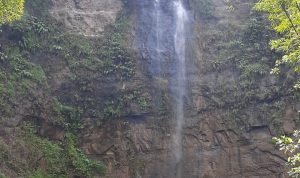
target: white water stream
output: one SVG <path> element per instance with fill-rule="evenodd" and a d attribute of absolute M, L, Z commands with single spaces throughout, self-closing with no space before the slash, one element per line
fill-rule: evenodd
<path fill-rule="evenodd" d="M 154 33 L 156 39 L 155 46 L 155 50 L 156 54 L 153 62 L 155 63 L 155 67 L 158 71 L 158 75 L 162 74 L 161 73 L 162 57 L 163 49 L 162 51 L 163 44 L 168 44 L 165 37 L 168 36 L 173 37 L 173 48 L 168 47 L 169 50 L 174 49 L 174 53 L 172 61 L 173 65 L 172 71 L 174 71 L 171 80 L 171 86 L 173 101 L 173 110 L 175 122 L 174 131 L 171 138 L 172 146 L 172 159 L 170 164 L 176 167 L 175 176 L 179 178 L 181 177 L 181 165 L 183 154 L 183 143 L 182 132 L 185 118 L 184 111 L 184 102 L 186 95 L 186 31 L 188 23 L 188 13 L 184 6 L 182 0 L 173 0 L 169 7 L 173 7 L 172 11 L 174 14 L 172 27 L 170 26 L 166 27 L 164 23 L 165 21 L 162 17 L 166 17 L 166 12 L 163 12 L 162 5 L 166 5 L 165 1 L 161 0 L 155 0 L 154 3 L 154 27 L 155 29 Z M 170 28 L 175 30 L 169 31 L 171 34 L 164 34 L 163 28 Z"/>
<path fill-rule="evenodd" d="M 176 123 L 175 134 L 173 135 L 174 151 L 173 149 L 176 159 L 176 164 L 180 164 L 182 157 L 182 131 L 184 123 L 184 99 L 186 95 L 186 67 L 185 63 L 186 59 L 186 27 L 188 19 L 188 15 L 186 10 L 181 0 L 175 0 L 174 5 L 176 16 L 176 27 L 174 35 L 174 39 L 176 66 L 176 78 L 175 83 L 176 81 L 175 90 L 175 111 Z"/>
<path fill-rule="evenodd" d="M 156 37 L 156 62 L 155 62 L 156 64 L 155 69 L 156 67 L 158 71 L 157 72 L 158 76 L 160 75 L 161 71 L 161 24 L 161 13 L 160 0 L 155 0 L 155 6 L 154 4 L 155 10 L 155 17 L 156 17 L 155 21 L 156 25 L 155 29 Z"/>

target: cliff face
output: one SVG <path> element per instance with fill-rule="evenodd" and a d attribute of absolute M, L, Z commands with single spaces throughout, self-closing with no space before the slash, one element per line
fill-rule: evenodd
<path fill-rule="evenodd" d="M 104 27 L 114 22 L 116 18 L 118 12 L 121 10 L 122 4 L 119 0 L 89 1 L 83 1 L 77 0 L 79 1 L 68 0 L 70 1 L 53 1 L 53 7 L 50 12 L 55 19 L 63 23 L 70 32 L 75 33 L 81 34 L 87 36 L 96 36 L 100 34 L 100 33 L 104 31 Z"/>
<path fill-rule="evenodd" d="M 176 15 L 173 1 L 161 0 L 158 8 L 156 1 L 138 0 L 119 1 L 115 0 L 74 0 L 65 1 L 57 0 L 44 3 L 37 0 L 28 0 L 27 8 L 30 15 L 20 22 L 4 27 L 1 42 L 5 45 L 0 54 L 2 67 L 0 93 L 2 126 L 0 132 L 2 149 L 0 154 L 4 159 L 0 169 L 3 174 L 10 177 L 37 175 L 39 170 L 43 175 L 56 176 L 74 176 L 89 177 L 95 166 L 85 167 L 80 164 L 82 154 L 72 151 L 77 146 L 90 158 L 103 162 L 108 170 L 106 176 L 95 173 L 98 177 L 111 177 L 126 178 L 133 177 L 166 178 L 171 177 L 206 178 L 213 177 L 278 178 L 287 177 L 285 167 L 285 159 L 272 145 L 271 138 L 277 134 L 288 133 L 297 128 L 298 118 L 297 111 L 300 106 L 297 102 L 298 93 L 292 90 L 294 75 L 287 71 L 287 75 L 277 77 L 268 74 L 274 62 L 280 56 L 269 50 L 268 42 L 274 34 L 264 19 L 263 15 L 251 10 L 252 2 L 236 1 L 234 11 L 228 11 L 228 5 L 222 1 L 194 0 L 182 0 L 190 21 L 187 26 L 185 51 L 186 81 L 186 93 L 183 100 L 185 115 L 182 130 L 182 159 L 178 164 L 174 164 L 174 146 L 172 138 L 176 131 L 176 116 L 173 108 L 177 101 L 173 87 L 176 64 L 174 37 L 176 29 Z M 70 139 L 72 135 L 76 135 L 76 139 Z M 92 165 L 85 161 L 83 165 Z"/>
<path fill-rule="evenodd" d="M 175 18 L 172 9 L 172 3 L 162 0 L 161 7 L 162 11 L 159 15 L 163 22 L 159 24 L 162 35 L 161 50 L 163 61 L 161 68 L 162 74 L 158 77 L 155 61 L 156 36 L 155 23 L 157 14 L 155 10 L 155 2 L 140 1 L 134 3 L 137 26 L 136 37 L 141 59 L 148 63 L 148 69 L 152 76 L 154 90 L 153 99 L 158 92 L 167 93 L 167 112 L 162 114 L 154 112 L 142 123 L 130 124 L 134 154 L 139 163 L 133 171 L 137 177 L 254 177 L 285 177 L 284 158 L 276 151 L 271 143 L 271 138 L 282 130 L 287 133 L 296 128 L 293 119 L 297 119 L 296 109 L 297 105 L 288 88 L 290 80 L 269 75 L 269 70 L 277 56 L 268 49 L 268 41 L 273 33 L 266 25 L 267 23 L 260 14 L 251 11 L 251 2 L 237 2 L 234 12 L 228 11 L 227 5 L 219 1 L 185 1 L 191 20 L 191 31 L 187 36 L 188 41 L 187 48 L 187 64 L 188 96 L 185 102 L 185 124 L 183 130 L 183 159 L 180 165 L 172 165 L 173 156 L 172 149 L 172 136 L 175 132 L 174 128 L 175 118 L 171 108 L 173 104 L 170 84 L 172 80 L 172 68 L 174 68 L 174 54 L 173 35 Z M 176 175 L 178 169 L 182 169 L 180 175 Z"/>

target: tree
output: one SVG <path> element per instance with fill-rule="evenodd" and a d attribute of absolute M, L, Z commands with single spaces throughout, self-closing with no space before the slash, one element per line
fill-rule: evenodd
<path fill-rule="evenodd" d="M 24 10 L 24 0 L 0 0 L 0 25 L 16 20 L 20 19 L 22 17 Z"/>
<path fill-rule="evenodd" d="M 282 64 L 286 64 L 292 68 L 296 73 L 300 73 L 300 19 L 300 4 L 299 0 L 260 0 L 255 4 L 255 9 L 260 11 L 267 12 L 268 18 L 271 22 L 272 26 L 279 34 L 278 38 L 270 42 L 271 48 L 283 54 L 282 58 L 277 60 L 275 66 L 272 70 L 271 73 L 277 74 L 281 71 L 279 69 Z M 291 168 L 289 172 L 288 172 L 290 176 L 297 177 L 300 175 L 300 131 L 295 131 L 292 137 L 283 136 L 272 138 L 282 151 L 288 155 L 287 163 Z M 300 82 L 293 87 L 300 89 Z"/>
<path fill-rule="evenodd" d="M 279 38 L 271 41 L 271 48 L 284 54 L 282 58 L 277 60 L 275 66 L 276 67 L 272 69 L 272 73 L 278 74 L 280 72 L 279 68 L 281 64 L 288 64 L 295 72 L 300 73 L 300 40 L 299 36 L 300 32 L 300 2 L 297 0 L 261 0 L 255 5 L 255 9 L 260 11 L 267 12 L 268 18 L 271 22 L 273 27 L 279 34 Z M 299 84 L 294 86 L 300 88 Z"/>
<path fill-rule="evenodd" d="M 290 176 L 294 177 L 298 177 L 300 174 L 300 149 L 300 131 L 294 131 L 293 137 L 282 136 L 273 138 L 273 142 L 274 140 L 277 146 L 278 145 L 280 149 L 281 150 L 288 155 L 288 159 L 287 162 L 290 167 L 291 165 L 291 168 L 289 172 L 288 172 Z"/>

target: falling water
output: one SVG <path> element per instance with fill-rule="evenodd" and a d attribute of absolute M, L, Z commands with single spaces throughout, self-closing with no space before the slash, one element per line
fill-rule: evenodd
<path fill-rule="evenodd" d="M 176 66 L 176 74 L 175 97 L 175 108 L 176 126 L 175 133 L 173 136 L 174 148 L 174 152 L 176 160 L 176 164 L 180 164 L 182 157 L 182 130 L 184 122 L 184 100 L 186 93 L 186 70 L 185 66 L 186 54 L 185 47 L 186 49 L 186 27 L 188 19 L 188 15 L 186 10 L 181 0 L 175 0 L 174 4 L 176 19 L 176 27 L 174 35 L 174 39 Z"/>
<path fill-rule="evenodd" d="M 174 122 L 174 131 L 171 138 L 171 151 L 172 157 L 166 161 L 168 161 L 166 170 L 175 168 L 176 170 L 169 174 L 173 174 L 165 177 L 174 177 L 181 178 L 182 174 L 181 167 L 182 159 L 183 155 L 182 134 L 185 116 L 184 111 L 184 101 L 186 97 L 186 42 L 186 34 L 188 22 L 188 13 L 184 5 L 183 0 L 152 0 L 154 10 L 151 11 L 151 15 L 152 29 L 146 39 L 146 47 L 151 51 L 150 55 L 151 61 L 151 67 L 152 75 L 160 79 L 163 78 L 168 77 L 172 96 L 174 102 L 173 107 L 173 112 L 175 117 Z M 161 97 L 158 89 L 155 94 L 157 98 Z M 147 15 L 149 11 L 142 11 Z M 163 166 L 157 169 L 164 169 Z M 143 1 L 146 5 L 148 1 Z M 141 18 L 143 23 L 144 19 Z"/>
<path fill-rule="evenodd" d="M 160 17 L 161 19 L 160 10 L 160 0 L 155 0 L 155 17 L 156 17 L 155 21 L 156 25 L 155 24 L 156 41 L 156 60 L 158 65 L 156 66 L 158 69 L 158 73 L 159 75 L 161 71 L 160 67 L 161 68 L 161 38 L 161 32 L 160 25 L 161 21 Z"/>

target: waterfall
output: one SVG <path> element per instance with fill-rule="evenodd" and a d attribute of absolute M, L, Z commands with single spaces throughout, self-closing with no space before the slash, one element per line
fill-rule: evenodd
<path fill-rule="evenodd" d="M 172 121 L 167 123 L 171 126 L 166 135 L 165 139 L 170 138 L 166 142 L 170 151 L 166 158 L 156 158 L 167 162 L 157 162 L 157 175 L 161 175 L 161 177 L 181 177 L 182 175 L 181 171 L 183 156 L 183 129 L 185 117 L 184 111 L 185 111 L 184 105 L 186 96 L 186 86 L 187 82 L 186 71 L 186 35 L 189 30 L 189 15 L 185 5 L 185 0 L 139 0 L 138 3 L 140 5 L 139 12 L 139 25 L 137 28 L 138 36 L 138 43 L 141 52 L 141 56 L 146 59 L 150 59 L 149 65 L 151 74 L 156 81 L 153 91 L 155 96 L 154 106 L 160 110 L 162 91 L 165 91 L 166 84 L 169 86 L 170 96 L 172 103 L 173 110 L 172 111 L 174 117 Z M 154 137 L 158 139 L 161 133 L 157 132 L 159 135 Z"/>
<path fill-rule="evenodd" d="M 174 112 L 176 120 L 175 132 L 173 136 L 174 150 L 173 149 L 175 156 L 176 160 L 176 164 L 180 164 L 182 157 L 182 132 L 184 121 L 184 100 L 186 93 L 186 69 L 185 65 L 186 57 L 186 27 L 188 19 L 188 15 L 186 10 L 181 0 L 177 0 L 174 2 L 175 18 L 176 18 L 175 25 L 176 28 L 174 34 L 175 59 L 176 61 L 175 88 L 174 92 L 175 101 Z"/>
<path fill-rule="evenodd" d="M 157 68 L 157 74 L 160 78 L 161 70 L 161 31 L 160 27 L 161 19 L 160 10 L 161 12 L 160 5 L 160 0 L 155 0 L 155 6 L 154 4 L 155 12 L 155 28 L 156 46 L 156 57 L 155 61 L 156 65 L 155 68 Z"/>
<path fill-rule="evenodd" d="M 173 92 L 172 96 L 174 101 L 173 111 L 175 118 L 175 125 L 174 132 L 172 136 L 172 153 L 174 156 L 175 160 L 172 160 L 172 164 L 178 166 L 182 159 L 183 150 L 182 139 L 182 131 L 184 123 L 184 99 L 186 95 L 186 67 L 185 69 L 186 53 L 185 49 L 186 47 L 186 27 L 188 20 L 188 14 L 181 0 L 174 0 L 173 2 L 171 1 L 173 9 L 174 16 L 173 17 L 173 24 L 174 28 L 173 33 L 170 37 L 173 38 L 174 54 L 172 58 L 173 67 L 172 71 L 174 71 L 171 80 L 172 81 L 171 88 Z M 162 53 L 162 44 L 167 44 L 164 37 L 164 36 L 168 34 L 163 34 L 162 31 L 163 24 L 160 24 L 164 21 L 161 18 L 163 12 L 161 12 L 161 0 L 155 0 L 154 4 L 154 8 L 155 17 L 154 19 L 155 23 L 156 49 L 155 68 L 158 69 L 158 75 L 162 74 L 161 73 Z"/>

